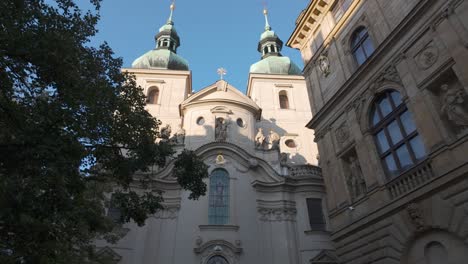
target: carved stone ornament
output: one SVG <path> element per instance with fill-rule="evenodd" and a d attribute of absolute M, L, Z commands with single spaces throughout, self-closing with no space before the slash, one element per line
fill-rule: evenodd
<path fill-rule="evenodd" d="M 194 250 L 195 253 L 200 256 L 200 264 L 204 264 L 219 263 L 217 262 L 209 262 L 217 259 L 222 262 L 218 262 L 222 264 L 226 262 L 230 264 L 239 264 L 239 257 L 242 252 L 242 248 L 240 246 L 240 241 L 237 241 L 233 244 L 227 241 L 223 240 L 212 240 L 198 246 Z"/>
<path fill-rule="evenodd" d="M 185 128 L 184 130 L 180 124 L 178 130 L 174 135 L 172 139 L 173 143 L 178 144 L 184 144 L 186 132 L 185 133 Z"/>
<path fill-rule="evenodd" d="M 338 143 L 341 147 L 343 146 L 345 142 L 349 140 L 350 134 L 349 129 L 346 123 L 347 122 L 345 122 L 338 127 L 335 132 L 335 136 Z"/>
<path fill-rule="evenodd" d="M 416 55 L 415 59 L 416 63 L 421 70 L 425 70 L 428 69 L 436 63 L 438 59 L 439 53 L 438 49 L 431 43 Z"/>
<path fill-rule="evenodd" d="M 324 77 L 327 77 L 331 72 L 330 67 L 330 63 L 328 58 L 326 54 L 322 55 L 317 59 L 317 65 Z"/>
<path fill-rule="evenodd" d="M 156 218 L 157 219 L 176 219 L 178 216 L 179 211 L 179 207 L 169 207 L 161 210 L 158 210 L 152 217 Z"/>
<path fill-rule="evenodd" d="M 263 133 L 263 128 L 258 128 L 258 131 L 256 135 L 254 141 L 255 139 L 255 148 L 258 149 L 264 149 L 265 147 L 265 137 Z"/>
<path fill-rule="evenodd" d="M 400 77 L 395 67 L 394 66 L 390 66 L 380 73 L 371 86 L 371 90 L 375 91 L 375 90 L 383 85 L 383 83 L 388 82 L 392 82 L 397 84 L 402 85 L 402 82 Z"/>
<path fill-rule="evenodd" d="M 222 165 L 226 163 L 226 161 L 223 155 L 221 154 L 223 153 L 219 153 L 216 157 L 215 163 L 218 165 Z"/>
<path fill-rule="evenodd" d="M 448 84 L 444 84 L 440 87 L 442 94 L 442 103 L 441 112 L 445 115 L 449 122 L 458 127 L 464 129 L 468 128 L 468 112 L 466 104 L 466 99 L 467 95 L 462 87 L 458 87 L 452 86 L 451 88 Z"/>
<path fill-rule="evenodd" d="M 215 140 L 217 141 L 224 142 L 227 140 L 228 130 L 230 123 L 229 121 L 224 119 L 225 118 L 218 118 L 216 119 L 215 128 Z"/>
<path fill-rule="evenodd" d="M 363 177 L 362 170 L 358 160 L 356 156 L 352 155 L 348 158 L 347 162 L 348 171 L 346 177 L 349 192 L 350 192 L 351 199 L 354 200 L 366 194 L 367 190 L 366 184 L 365 181 Z"/>
<path fill-rule="evenodd" d="M 160 136 L 163 142 L 164 141 L 168 141 L 170 137 L 172 130 L 171 131 L 171 127 L 168 123 L 165 127 L 161 128 L 160 135 Z"/>
<path fill-rule="evenodd" d="M 275 150 L 279 148 L 280 137 L 279 134 L 272 130 L 270 130 L 269 135 L 267 141 L 268 145 L 268 149 L 273 150 Z"/>
<path fill-rule="evenodd" d="M 418 232 L 424 231 L 426 227 L 426 224 L 424 218 L 423 213 L 418 204 L 414 203 L 412 203 L 407 206 L 407 212 L 410 219 L 412 223 L 415 227 Z"/>
<path fill-rule="evenodd" d="M 270 208 L 260 207 L 258 208 L 259 218 L 260 220 L 266 222 L 285 222 L 289 221 L 293 222 L 296 221 L 296 216 L 297 212 L 296 208 L 289 208 L 285 207 L 275 208 Z"/>

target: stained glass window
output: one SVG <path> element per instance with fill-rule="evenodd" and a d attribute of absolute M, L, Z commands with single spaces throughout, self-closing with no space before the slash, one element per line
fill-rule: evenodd
<path fill-rule="evenodd" d="M 212 172 L 210 177 L 209 196 L 209 225 L 226 225 L 229 221 L 229 175 L 225 170 L 221 169 L 217 169 Z"/>

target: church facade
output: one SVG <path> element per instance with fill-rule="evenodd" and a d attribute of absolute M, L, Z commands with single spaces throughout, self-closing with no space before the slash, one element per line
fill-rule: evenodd
<path fill-rule="evenodd" d="M 300 50 L 305 63 L 304 74 L 308 85 L 313 117 L 307 126 L 314 130 L 327 192 L 327 206 L 329 213 L 329 226 L 339 263 L 354 264 L 429 264 L 442 263 L 461 264 L 468 263 L 468 16 L 468 1 L 464 0 L 312 0 L 296 20 L 296 28 L 286 45 Z"/>
<path fill-rule="evenodd" d="M 164 208 L 149 218 L 142 228 L 131 223 L 124 225 L 122 230 L 127 234 L 114 245 L 98 241 L 99 254 L 109 256 L 117 263 L 162 263 L 167 264 L 198 263 L 202 264 L 307 263 L 314 259 L 333 260 L 332 245 L 329 238 L 324 183 L 317 159 L 318 153 L 313 141 L 313 131 L 305 127 L 312 115 L 306 83 L 300 69 L 288 58 L 281 55 L 283 43 L 267 23 L 258 46 L 262 59 L 251 67 L 246 95 L 222 79 L 192 94 L 191 73 L 187 61 L 176 53 L 181 41 L 174 27 L 171 6 L 171 17 L 156 36 L 156 48 L 136 59 L 131 68 L 122 70 L 133 74 L 147 96 L 147 110 L 161 121 L 161 139 L 171 142 L 176 150 L 190 149 L 195 151 L 209 167 L 209 177 L 206 181 L 208 188 L 207 195 L 195 201 L 188 199 L 189 194 L 181 189 L 171 172 L 174 163 L 170 162 L 163 168 L 156 168 L 150 172 L 153 180 L 153 189 L 163 191 Z"/>

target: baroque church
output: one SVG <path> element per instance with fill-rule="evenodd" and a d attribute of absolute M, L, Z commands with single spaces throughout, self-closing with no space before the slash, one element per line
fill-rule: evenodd
<path fill-rule="evenodd" d="M 207 195 L 196 201 L 188 199 L 189 194 L 181 188 L 171 174 L 172 162 L 151 172 L 154 189 L 163 191 L 164 209 L 151 216 L 142 228 L 131 223 L 123 226 L 124 237 L 114 245 L 97 241 L 99 254 L 111 257 L 115 263 L 153 263 L 176 264 L 189 263 L 212 264 L 234 264 L 275 263 L 280 264 L 333 263 L 334 256 L 327 228 L 325 189 L 321 171 L 318 165 L 318 152 L 313 142 L 314 132 L 305 126 L 312 117 L 309 93 L 301 69 L 288 58 L 281 55 L 283 43 L 269 25 L 267 11 L 264 10 L 266 24 L 258 45 L 261 60 L 253 64 L 250 69 L 246 95 L 222 79 L 222 70 L 221 79 L 193 94 L 192 77 L 188 62 L 176 52 L 181 40 L 175 28 L 173 18 L 174 5 L 171 5 L 171 13 L 167 23 L 162 26 L 156 36 L 156 47 L 135 60 L 131 67 L 123 70 L 135 75 L 137 84 L 141 86 L 147 96 L 147 110 L 161 121 L 161 138 L 170 142 L 178 152 L 184 149 L 194 150 L 209 167 L 209 178 L 205 180 L 208 188 Z"/>

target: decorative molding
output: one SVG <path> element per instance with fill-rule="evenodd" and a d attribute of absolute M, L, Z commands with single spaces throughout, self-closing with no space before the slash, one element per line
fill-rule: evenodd
<path fill-rule="evenodd" d="M 233 114 L 232 110 L 231 110 L 225 106 L 217 106 L 215 107 L 210 110 L 212 114 L 217 113 L 221 113 L 231 115 Z"/>
<path fill-rule="evenodd" d="M 96 255 L 98 259 L 110 264 L 116 264 L 123 258 L 118 254 L 114 251 L 114 250 L 107 246 L 103 248 L 102 248 L 96 252 Z"/>
<path fill-rule="evenodd" d="M 296 206 L 294 201 L 281 200 L 277 201 L 271 201 L 257 200 L 258 205 L 257 210 L 259 214 L 259 220 L 263 222 L 295 222 L 297 213 Z"/>
<path fill-rule="evenodd" d="M 416 228 L 417 232 L 421 232 L 425 230 L 426 228 L 426 223 L 424 217 L 423 212 L 419 205 L 415 203 L 412 203 L 407 206 L 407 212 L 410 219 L 412 223 Z"/>
<path fill-rule="evenodd" d="M 293 88 L 293 85 L 291 84 L 277 83 L 273 84 L 276 86 L 274 87 L 283 88 Z"/>
<path fill-rule="evenodd" d="M 438 59 L 439 55 L 439 51 L 432 41 L 427 45 L 419 52 L 418 52 L 414 58 L 417 65 L 419 69 L 424 70 L 428 69 L 436 63 Z"/>
<path fill-rule="evenodd" d="M 239 226 L 235 225 L 199 225 L 199 229 L 202 231 L 208 230 L 211 231 L 237 231 L 239 230 Z"/>
<path fill-rule="evenodd" d="M 392 64 L 385 69 L 375 78 L 370 87 L 371 91 L 374 92 L 379 88 L 386 82 L 391 82 L 399 85 L 403 85 L 400 77 L 396 69 Z"/>
<path fill-rule="evenodd" d="M 330 62 L 328 56 L 328 54 L 324 52 L 322 55 L 320 55 L 316 62 L 316 64 L 322 74 L 325 78 L 329 76 L 331 72 L 330 66 Z"/>
<path fill-rule="evenodd" d="M 161 210 L 159 210 L 154 214 L 152 216 L 153 218 L 160 219 L 170 219 L 172 220 L 177 218 L 179 213 L 180 207 L 168 207 Z"/>
<path fill-rule="evenodd" d="M 346 122 L 343 122 L 335 131 L 335 137 L 340 147 L 344 147 L 344 143 L 348 141 L 350 137 L 350 132 L 348 126 Z"/>
<path fill-rule="evenodd" d="M 225 258 L 231 264 L 239 264 L 239 257 L 243 250 L 240 246 L 242 241 L 236 239 L 235 244 L 233 244 L 225 240 L 211 240 L 203 244 L 202 245 L 203 241 L 201 237 L 198 237 L 196 241 L 197 247 L 194 248 L 194 252 L 200 257 L 200 264 L 206 264 L 208 260 L 212 257 L 217 256 L 221 256 Z"/>

